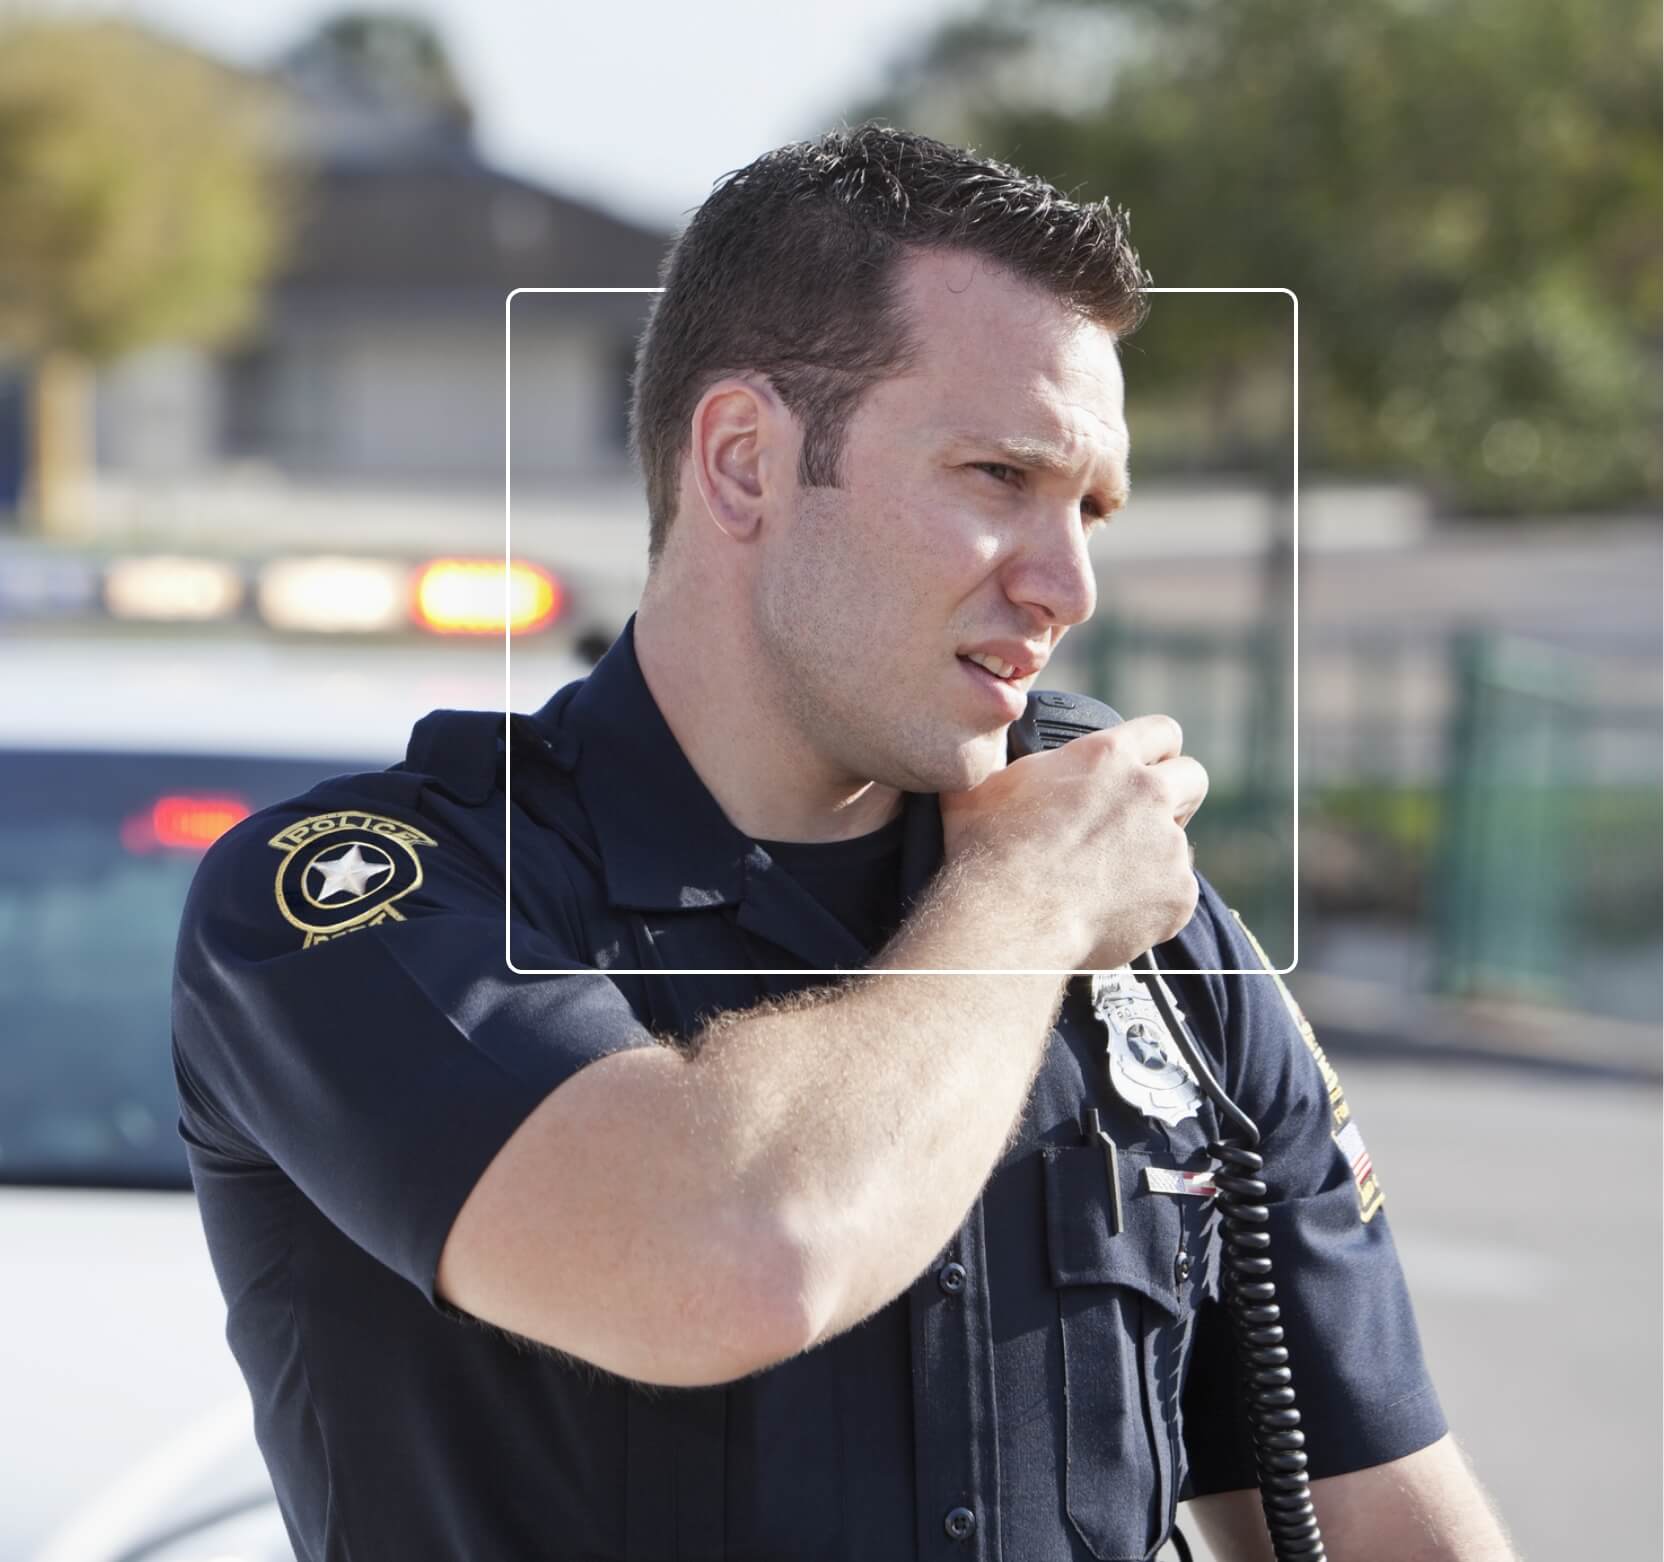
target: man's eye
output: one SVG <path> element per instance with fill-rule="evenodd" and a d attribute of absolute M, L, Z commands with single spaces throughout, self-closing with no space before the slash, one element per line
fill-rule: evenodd
<path fill-rule="evenodd" d="M 1004 485 L 1012 478 L 1019 479 L 1024 475 L 1023 470 L 1005 463 L 972 463 L 974 469 L 987 472 Z M 1089 498 L 1081 502 L 1089 530 L 1107 523 L 1108 519 L 1096 501 Z"/>

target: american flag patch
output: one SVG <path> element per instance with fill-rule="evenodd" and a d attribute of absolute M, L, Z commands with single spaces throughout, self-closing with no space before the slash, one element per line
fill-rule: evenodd
<path fill-rule="evenodd" d="M 1151 1192 L 1202 1197 L 1215 1196 L 1214 1171 L 1182 1171 L 1146 1165 L 1143 1172 L 1145 1187 Z"/>
<path fill-rule="evenodd" d="M 1362 1206 L 1366 1212 L 1366 1220 L 1380 1202 L 1379 1188 L 1375 1181 L 1372 1161 L 1356 1122 L 1349 1119 L 1341 1130 L 1333 1135 L 1334 1142 L 1346 1157 L 1354 1180 L 1358 1187 Z"/>

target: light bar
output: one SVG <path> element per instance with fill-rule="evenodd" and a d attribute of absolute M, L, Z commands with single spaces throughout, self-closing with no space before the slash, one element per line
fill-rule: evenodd
<path fill-rule="evenodd" d="M 24 555 L 0 555 L 0 618 L 32 618 L 73 617 L 87 613 L 97 604 L 99 589 L 98 571 L 91 561 L 76 556 Z"/>
<path fill-rule="evenodd" d="M 389 559 L 319 556 L 272 561 L 260 571 L 255 597 L 261 618 L 275 629 L 322 633 L 371 633 L 397 630 L 408 625 L 411 566 Z"/>
<path fill-rule="evenodd" d="M 198 622 L 229 617 L 237 611 L 243 599 L 244 587 L 240 569 L 223 561 L 208 558 L 156 555 L 113 560 L 104 575 L 104 601 L 109 614 L 118 618 L 165 622 Z"/>
<path fill-rule="evenodd" d="M 560 584 L 550 571 L 522 560 L 511 561 L 506 572 L 502 559 L 451 559 L 434 560 L 419 572 L 415 596 L 416 622 L 435 632 L 461 634 L 501 633 L 506 626 L 513 634 L 542 629 L 557 617 L 564 601 Z"/>

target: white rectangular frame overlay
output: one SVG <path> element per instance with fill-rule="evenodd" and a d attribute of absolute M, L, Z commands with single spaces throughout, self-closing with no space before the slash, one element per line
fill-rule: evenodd
<path fill-rule="evenodd" d="M 1299 711 L 1299 299 L 1291 289 L 1271 287 L 1154 287 L 1143 290 L 1148 294 L 1282 294 L 1293 305 L 1291 350 L 1293 443 L 1292 462 L 1291 726 L 1293 879 L 1293 956 L 1288 967 L 1240 969 L 1162 968 L 1162 975 L 1288 975 L 1299 963 Z M 505 501 L 504 582 L 505 713 L 511 709 L 512 663 L 510 618 L 512 535 L 512 305 L 520 294 L 560 294 L 645 295 L 662 293 L 662 288 L 630 287 L 518 287 L 505 297 Z M 504 956 L 508 970 L 517 975 L 540 976 L 594 974 L 593 969 L 561 970 L 517 967 L 513 961 L 510 931 L 512 894 L 512 722 L 504 726 L 505 757 Z M 849 976 L 850 969 L 748 968 L 667 969 L 607 968 L 606 975 L 675 976 L 717 974 Z M 873 974 L 992 975 L 1062 975 L 1062 970 L 985 970 L 886 968 Z"/>

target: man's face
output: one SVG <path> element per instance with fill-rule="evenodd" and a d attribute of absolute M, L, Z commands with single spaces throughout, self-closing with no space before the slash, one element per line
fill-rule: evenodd
<path fill-rule="evenodd" d="M 1068 627 L 1089 618 L 1097 601 L 1086 536 L 1126 498 L 1128 444 L 1120 367 L 1110 333 L 1069 314 L 1049 296 L 970 255 L 912 254 L 903 263 L 904 291 L 923 351 L 914 374 L 874 385 L 851 421 L 842 461 L 843 488 L 798 490 L 795 508 L 774 531 L 757 582 L 757 629 L 775 696 L 803 741 L 839 779 L 927 792 L 967 790 L 1001 766 L 1008 724 L 1022 713 L 1025 692 Z M 979 650 L 1018 668 L 1003 681 L 966 659 Z M 1012 447 L 1047 445 L 1063 468 L 1043 470 L 1037 450 Z"/>

